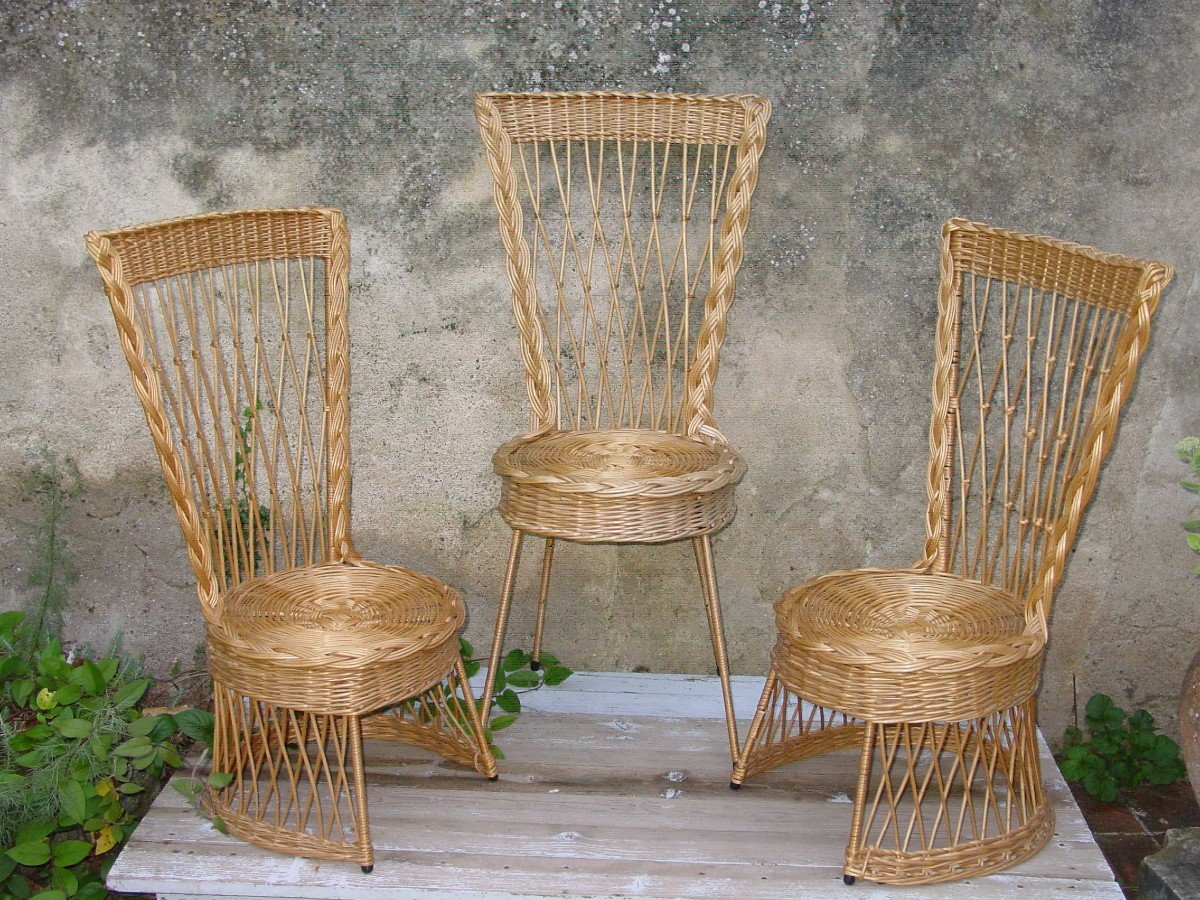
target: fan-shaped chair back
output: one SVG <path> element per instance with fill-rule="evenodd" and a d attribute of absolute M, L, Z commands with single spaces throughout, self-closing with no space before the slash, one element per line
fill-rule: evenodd
<path fill-rule="evenodd" d="M 253 576 L 351 555 L 350 522 L 347 283 L 349 238 L 342 213 L 330 210 L 299 209 L 209 214 L 87 236 L 87 247 L 99 266 L 127 360 L 179 518 L 206 617 L 219 617 L 222 593 Z"/>
<path fill-rule="evenodd" d="M 1171 269 L 1161 263 L 1138 260 L 1044 237 L 1029 237 L 955 218 L 943 228 L 941 279 L 928 477 L 927 539 L 923 564 L 1000 586 L 1027 600 L 1027 617 L 1045 627 L 1052 597 L 1115 433 L 1121 408 L 1130 395 L 1162 288 L 1172 279 Z"/>
<path fill-rule="evenodd" d="M 770 106 L 756 96 L 707 97 L 616 93 L 478 94 L 475 106 L 493 178 L 535 429 L 647 428 L 690 435 L 714 429 L 712 389 L 736 279 Z"/>

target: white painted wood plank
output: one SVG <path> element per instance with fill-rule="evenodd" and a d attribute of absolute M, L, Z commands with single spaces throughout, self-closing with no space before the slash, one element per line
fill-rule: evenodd
<path fill-rule="evenodd" d="M 525 715 L 499 736 L 508 755 L 499 784 L 490 783 L 423 750 L 370 741 L 367 748 L 372 830 L 377 852 L 376 873 L 363 877 L 353 865 L 292 859 L 220 835 L 172 790 L 162 793 L 111 872 L 112 887 L 176 897 L 377 898 L 571 896 L 721 897 L 848 897 L 839 875 L 851 806 L 830 799 L 853 789 L 855 752 L 844 751 L 793 764 L 758 778 L 736 793 L 728 790 L 729 763 L 717 680 L 682 676 L 607 676 L 588 672 L 551 691 L 535 692 L 553 712 L 527 701 Z M 961 897 L 966 889 L 982 900 L 1009 896 L 1066 898 L 1122 896 L 1042 742 L 1047 785 L 1058 816 L 1055 838 L 1045 852 L 1008 872 L 965 883 L 907 890 L 861 884 L 855 897 Z M 706 698 L 689 707 L 700 714 L 692 719 L 660 715 L 670 702 L 693 695 Z M 742 692 L 756 695 L 761 679 L 742 679 Z M 562 690 L 579 678 L 576 690 Z"/>

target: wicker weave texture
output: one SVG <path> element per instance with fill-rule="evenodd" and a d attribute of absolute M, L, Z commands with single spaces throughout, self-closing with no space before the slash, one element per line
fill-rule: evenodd
<path fill-rule="evenodd" d="M 968 877 L 1015 864 L 1037 852 L 1052 835 L 1053 821 L 1040 781 L 1034 701 L 1047 638 L 1051 601 L 1135 379 L 1162 289 L 1172 277 L 1170 266 L 952 218 L 943 228 L 928 478 L 927 541 L 915 569 L 839 571 L 791 589 L 776 603 L 777 638 L 768 682 L 732 779 L 736 784 L 771 767 L 861 738 L 861 763 L 845 875 L 895 883 L 923 883 Z M 787 712 L 804 700 L 824 710 L 818 718 Z"/>
<path fill-rule="evenodd" d="M 209 666 L 215 689 L 214 769 L 234 776 L 228 788 L 209 791 L 204 804 L 238 836 L 275 850 L 372 865 L 361 743 L 363 731 L 428 746 L 493 778 L 497 772 L 459 655 L 458 634 L 466 615 L 458 592 L 425 575 L 361 560 L 350 535 L 348 232 L 341 212 L 316 208 L 208 214 L 86 236 L 88 249 L 98 264 L 133 379 L 181 526 L 207 623 Z"/>

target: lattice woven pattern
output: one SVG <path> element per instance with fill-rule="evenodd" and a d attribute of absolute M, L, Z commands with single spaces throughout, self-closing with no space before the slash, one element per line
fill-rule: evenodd
<path fill-rule="evenodd" d="M 207 795 L 207 807 L 225 820 L 232 834 L 277 850 L 372 865 L 362 760 L 363 722 L 388 719 L 371 732 L 428 746 L 493 778 L 497 771 L 475 706 L 454 699 L 469 696 L 457 638 L 466 616 L 460 595 L 431 577 L 363 560 L 353 548 L 350 531 L 348 233 L 342 213 L 321 208 L 214 213 L 87 236 L 87 246 L 100 270 L 125 354 L 186 542 L 208 631 L 208 660 L 216 691 L 213 769 L 234 776 L 230 787 Z"/>
<path fill-rule="evenodd" d="M 1038 852 L 1054 828 L 1039 776 L 1034 699 L 1046 644 L 1051 601 L 1132 387 L 1162 289 L 1172 277 L 1170 266 L 952 218 L 943 229 L 928 482 L 927 538 L 924 553 L 914 569 L 838 571 L 791 589 L 776 603 L 777 640 L 766 690 L 733 775 L 734 784 L 776 765 L 862 738 L 862 761 L 845 873 L 897 884 L 942 881 L 1000 869 Z M 849 717 L 856 724 L 783 729 L 774 726 L 787 693 Z"/>

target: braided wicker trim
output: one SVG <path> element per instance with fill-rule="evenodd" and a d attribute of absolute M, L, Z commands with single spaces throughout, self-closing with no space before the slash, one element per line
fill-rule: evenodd
<path fill-rule="evenodd" d="M 783 642 L 811 654 L 828 654 L 840 664 L 869 667 L 892 673 L 935 672 L 965 672 L 977 667 L 997 668 L 1039 657 L 1045 645 L 1041 630 L 1025 624 L 1021 601 L 1001 589 L 949 573 L 933 573 L 904 569 L 864 569 L 830 573 L 789 590 L 776 604 L 776 624 Z"/>
<path fill-rule="evenodd" d="M 747 470 L 743 459 L 725 444 L 661 432 L 632 429 L 609 430 L 549 431 L 520 436 L 502 445 L 493 456 L 493 469 L 498 476 L 524 485 L 535 485 L 563 493 L 586 494 L 598 497 L 660 499 L 715 492 L 740 481 Z"/>

